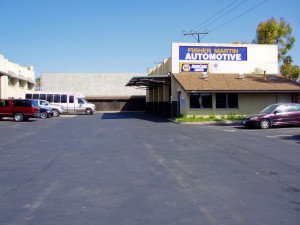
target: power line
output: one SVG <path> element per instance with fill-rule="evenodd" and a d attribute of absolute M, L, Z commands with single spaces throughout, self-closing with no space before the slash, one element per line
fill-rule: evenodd
<path fill-rule="evenodd" d="M 199 30 L 203 29 L 214 23 L 220 19 L 234 10 L 239 7 L 247 1 L 248 0 L 245 0 L 230 10 L 225 13 L 221 15 L 217 18 L 208 24 L 200 28 Z"/>
<path fill-rule="evenodd" d="M 239 18 L 253 10 L 263 4 L 267 2 L 269 0 L 266 0 L 257 5 L 253 7 L 241 14 L 226 22 L 208 31 L 211 32 L 212 32 L 226 25 Z"/>
<path fill-rule="evenodd" d="M 219 14 L 232 5 L 239 0 L 235 0 L 232 2 L 224 8 L 211 17 L 205 20 L 205 21 L 193 28 L 190 30 L 192 31 L 197 28 L 204 24 Z"/>
<path fill-rule="evenodd" d="M 200 34 L 204 34 L 204 35 L 208 34 L 207 30 L 206 32 L 193 32 L 187 33 L 183 31 L 183 35 L 186 35 L 184 36 L 189 35 L 190 35 L 194 37 L 198 42 L 199 44 L 200 42 Z M 198 38 L 196 39 L 194 35 L 197 35 Z"/>

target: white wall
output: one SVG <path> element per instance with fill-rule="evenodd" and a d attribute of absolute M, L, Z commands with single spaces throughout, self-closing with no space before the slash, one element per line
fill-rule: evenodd
<path fill-rule="evenodd" d="M 278 49 L 277 45 L 269 45 L 247 44 L 222 44 L 200 43 L 172 43 L 172 73 L 180 73 L 180 63 L 208 63 L 209 65 L 210 73 L 263 73 L 264 70 L 268 74 L 278 74 Z M 239 53 L 235 54 L 231 54 L 231 56 L 226 56 L 226 60 L 205 60 L 202 58 L 183 60 L 179 59 L 179 51 L 180 46 L 187 46 L 193 48 L 202 49 L 204 50 L 203 54 L 205 54 L 205 49 L 211 49 L 211 47 L 220 47 L 219 50 L 225 47 L 229 48 L 228 47 L 239 50 L 246 48 L 247 54 L 247 58 L 245 61 L 234 58 L 238 57 Z M 210 52 L 213 54 L 216 52 Z M 207 47 L 209 48 L 202 48 Z"/>
<path fill-rule="evenodd" d="M 126 87 L 125 85 L 129 82 L 132 77 L 137 76 L 144 76 L 147 74 L 133 73 L 41 73 L 41 91 L 57 91 L 74 92 L 78 92 L 83 94 L 87 97 L 94 97 L 125 96 L 142 95 L 146 95 L 146 91 L 144 89 L 140 89 L 133 87 Z"/>
<path fill-rule="evenodd" d="M 33 67 L 34 66 L 21 66 L 15 63 L 11 62 L 2 55 L 0 55 L 0 73 L 4 75 L 0 77 L 1 81 L 0 93 L 1 98 L 22 98 L 24 94 L 27 90 L 34 90 L 34 86 L 35 74 Z M 12 73 L 16 76 L 13 81 L 14 82 L 8 82 L 10 78 Z"/>

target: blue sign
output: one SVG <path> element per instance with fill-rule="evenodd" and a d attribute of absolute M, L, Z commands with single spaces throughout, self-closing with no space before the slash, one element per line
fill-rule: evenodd
<path fill-rule="evenodd" d="M 219 46 L 221 47 L 215 46 L 179 46 L 179 60 L 191 60 L 196 61 L 194 60 L 215 61 L 247 61 L 247 47 L 225 47 Z"/>
<path fill-rule="evenodd" d="M 180 63 L 180 72 L 201 72 L 205 73 L 209 72 L 209 64 L 207 63 Z"/>

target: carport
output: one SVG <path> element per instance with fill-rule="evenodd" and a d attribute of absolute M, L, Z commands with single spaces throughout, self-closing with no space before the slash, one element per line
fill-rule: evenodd
<path fill-rule="evenodd" d="M 176 110 L 176 104 L 173 104 L 171 100 L 171 75 L 153 75 L 149 76 L 137 76 L 132 78 L 125 86 L 130 86 L 138 88 L 143 88 L 147 90 L 146 103 L 146 111 L 149 112 L 166 117 L 170 117 Z"/>

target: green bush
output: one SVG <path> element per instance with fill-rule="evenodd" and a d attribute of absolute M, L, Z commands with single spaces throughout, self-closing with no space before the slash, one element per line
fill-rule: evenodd
<path fill-rule="evenodd" d="M 227 121 L 238 120 L 242 120 L 244 116 L 245 115 L 242 115 L 234 113 L 230 113 L 227 115 L 223 115 L 219 117 L 218 117 L 214 114 L 207 116 L 194 116 L 196 115 L 190 116 L 180 115 L 175 118 L 175 121 L 178 122 L 202 122 L 219 121 Z"/>

